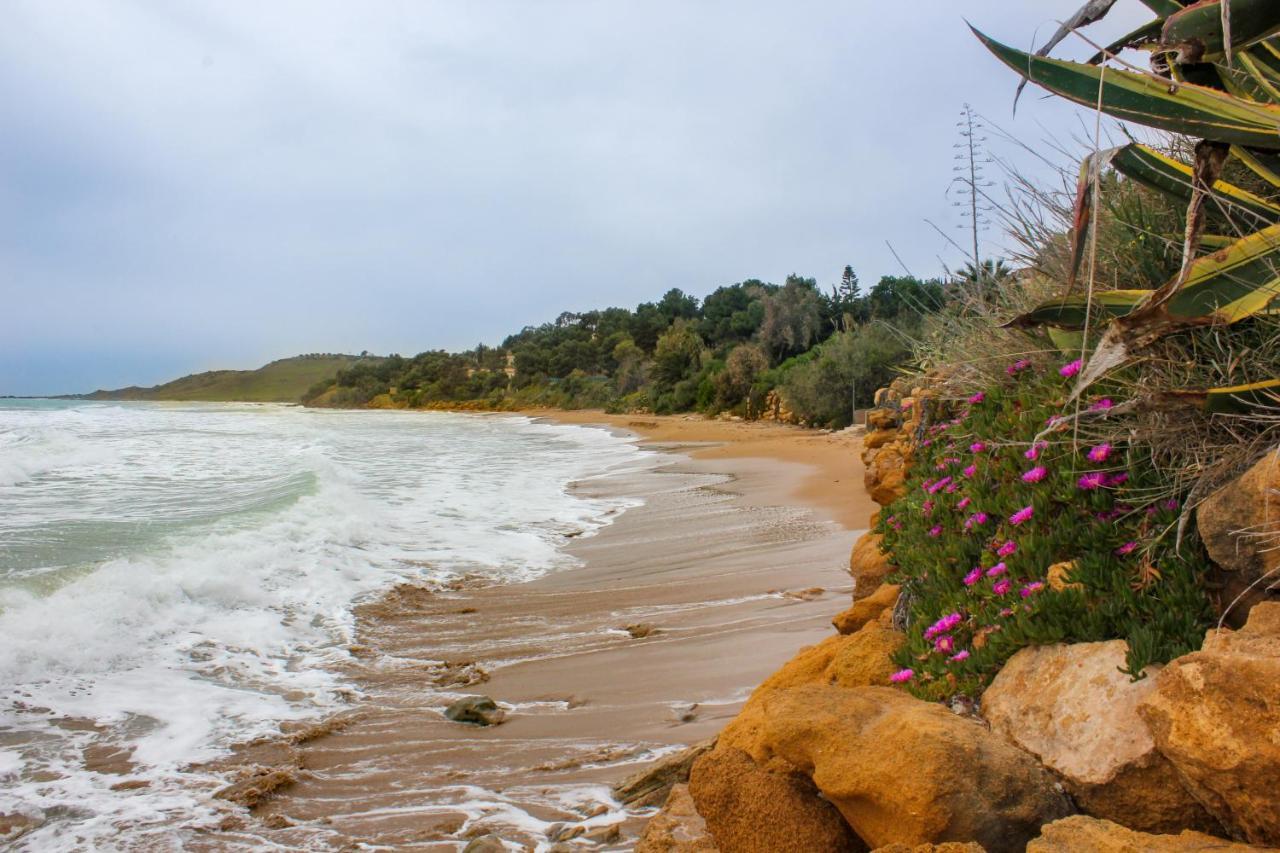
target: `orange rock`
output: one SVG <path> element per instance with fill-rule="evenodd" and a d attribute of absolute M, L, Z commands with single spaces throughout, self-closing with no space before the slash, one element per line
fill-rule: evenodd
<path fill-rule="evenodd" d="M 882 584 L 874 593 L 855 602 L 852 607 L 833 618 L 832 625 L 842 634 L 853 634 L 866 624 L 876 619 L 886 610 L 895 607 L 901 586 L 892 584 Z"/>
<path fill-rule="evenodd" d="M 918 845 L 902 844 L 892 844 L 877 848 L 871 853 L 986 853 L 985 849 L 979 844 L 972 842 L 944 842 L 939 844 L 922 844 Z"/>
<path fill-rule="evenodd" d="M 1244 623 L 1252 607 L 1262 600 L 1280 601 L 1280 551 L 1275 546 L 1280 539 L 1280 449 L 1269 454 L 1238 479 L 1228 484 L 1207 498 L 1196 510 L 1198 531 L 1215 566 L 1208 579 L 1219 587 L 1217 594 L 1220 612 L 1227 608 L 1227 624 L 1237 628 Z"/>
<path fill-rule="evenodd" d="M 1177 835 L 1160 835 L 1137 832 L 1109 821 L 1083 816 L 1075 816 L 1044 825 L 1041 837 L 1031 841 L 1026 848 L 1027 853 L 1258 853 L 1277 852 L 1272 848 L 1263 848 L 1233 843 L 1222 839 L 1192 831 L 1184 831 Z"/>
<path fill-rule="evenodd" d="M 649 820 L 634 849 L 635 853 L 720 853 L 708 831 L 704 820 L 698 812 L 685 784 L 674 785 L 662 809 Z"/>
<path fill-rule="evenodd" d="M 1280 845 L 1280 603 L 1268 602 L 1256 604 L 1241 631 L 1210 631 L 1201 650 L 1170 661 L 1156 679 L 1155 689 L 1138 708 L 1150 728 L 1158 749 L 1175 767 L 1187 788 L 1234 837 L 1256 844 Z"/>
<path fill-rule="evenodd" d="M 871 431 L 865 435 L 863 439 L 863 447 L 866 449 L 877 449 L 894 440 L 898 435 L 896 428 Z"/>
<path fill-rule="evenodd" d="M 851 831 L 832 804 L 825 800 L 807 777 L 778 761 L 768 768 L 759 767 L 745 752 L 735 749 L 718 750 L 699 759 L 693 767 L 689 787 L 695 805 L 719 849 L 733 853 L 863 853 L 867 848 Z"/>
<path fill-rule="evenodd" d="M 885 579 L 894 569 L 880 549 L 883 536 L 868 531 L 855 542 L 850 558 L 850 571 L 855 583 L 853 595 L 855 602 L 868 597 L 875 593 Z"/>
<path fill-rule="evenodd" d="M 869 430 L 884 430 L 895 429 L 901 422 L 900 414 L 896 408 L 883 407 L 870 410 L 866 415 L 866 424 Z"/>
<path fill-rule="evenodd" d="M 917 700 L 898 690 L 880 687 L 847 688 L 813 685 L 769 692 L 763 699 L 762 756 L 780 757 L 808 775 L 827 799 L 834 803 L 854 831 L 873 848 L 893 843 L 918 844 L 952 841 L 977 842 L 993 853 L 1019 853 L 1044 823 L 1069 815 L 1073 808 L 1050 774 L 1028 754 L 1011 745 L 974 720 L 959 717 L 942 706 Z"/>

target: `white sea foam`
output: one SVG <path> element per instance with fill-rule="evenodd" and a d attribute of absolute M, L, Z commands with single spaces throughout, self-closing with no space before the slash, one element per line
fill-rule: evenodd
<path fill-rule="evenodd" d="M 589 534 L 628 505 L 628 501 L 576 497 L 567 485 L 602 471 L 648 465 L 648 455 L 604 431 L 539 423 L 523 418 L 410 413 L 320 412 L 274 406 L 27 404 L 0 401 L 0 682 L 0 743 L 0 812 L 20 812 L 46 821 L 22 841 L 33 849 L 132 846 L 140 837 L 173 839 L 183 823 L 209 819 L 208 797 L 183 769 L 247 738 L 272 732 L 281 720 L 311 717 L 342 706 L 352 695 L 330 666 L 344 659 L 353 628 L 352 603 L 400 581 L 433 582 L 468 573 L 515 583 L 571 564 L 561 550 L 565 535 Z M 87 769 L 83 749 L 103 740 L 132 751 L 133 775 L 149 787 L 122 792 L 111 789 L 122 777 Z"/>

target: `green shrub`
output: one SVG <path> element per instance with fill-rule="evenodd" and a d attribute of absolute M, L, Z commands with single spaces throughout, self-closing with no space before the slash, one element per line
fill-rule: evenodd
<path fill-rule="evenodd" d="M 1064 412 L 1064 401 L 1079 364 L 1039 367 L 1021 359 L 1008 367 L 1007 376 L 963 401 L 932 405 L 917 445 L 906 496 L 884 509 L 878 525 L 909 609 L 908 641 L 894 659 L 903 669 L 895 678 L 920 698 L 977 697 L 1011 654 L 1028 645 L 1124 638 L 1130 643 L 1126 670 L 1137 678 L 1146 667 L 1199 648 L 1212 614 L 1200 580 L 1208 563 L 1197 540 L 1187 537 L 1178 549 L 1174 532 L 1180 508 L 1163 471 L 1139 448 L 1116 442 L 1077 440 L 1090 422 L 1107 421 L 1118 403 L 1096 387 L 1097 395 Z M 1051 581 L 1050 570 L 1056 565 L 1061 573 Z"/>

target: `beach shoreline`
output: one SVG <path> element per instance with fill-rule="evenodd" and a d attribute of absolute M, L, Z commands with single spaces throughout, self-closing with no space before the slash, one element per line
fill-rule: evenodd
<path fill-rule="evenodd" d="M 584 496 L 623 495 L 644 501 L 592 535 L 570 541 L 565 550 L 581 564 L 522 584 L 438 590 L 401 587 L 357 609 L 356 663 L 346 674 L 364 696 L 342 726 L 290 745 L 286 784 L 255 803 L 252 816 L 205 838 L 211 845 L 258 842 L 329 849 L 355 843 L 459 851 L 468 839 L 489 833 L 530 849 L 545 849 L 559 824 L 596 841 L 598 849 L 630 849 L 648 811 L 619 809 L 609 786 L 678 748 L 710 738 L 734 715 L 755 685 L 800 648 L 831 634 L 830 620 L 849 600 L 848 553 L 873 508 L 862 490 L 858 433 L 826 433 L 779 425 L 686 418 L 536 410 L 517 415 L 629 433 L 642 447 L 663 454 L 650 469 L 590 478 L 572 486 Z M 507 722 L 487 729 L 444 720 L 441 709 L 455 697 L 489 695 L 507 711 Z"/>

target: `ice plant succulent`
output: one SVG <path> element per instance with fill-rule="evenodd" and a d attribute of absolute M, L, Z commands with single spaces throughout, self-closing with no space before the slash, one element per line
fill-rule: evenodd
<path fill-rule="evenodd" d="M 1023 482 L 1030 483 L 1038 483 L 1044 479 L 1048 473 L 1047 469 L 1042 466 L 1036 466 L 1022 474 L 1021 478 Z"/>

